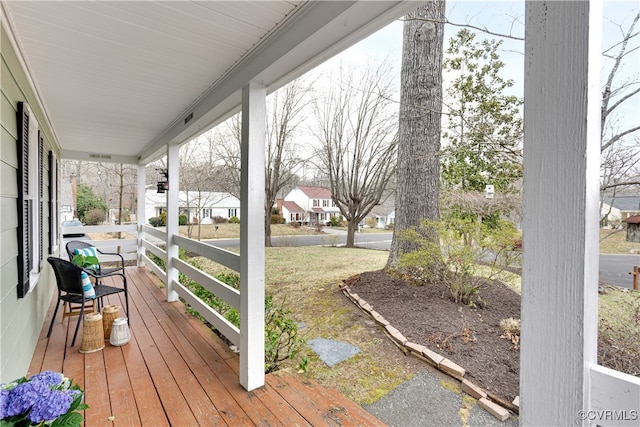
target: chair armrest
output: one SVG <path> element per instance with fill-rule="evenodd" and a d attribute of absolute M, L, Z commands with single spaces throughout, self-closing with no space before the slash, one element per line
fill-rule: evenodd
<path fill-rule="evenodd" d="M 105 255 L 113 255 L 120 256 L 122 259 L 122 255 L 120 253 L 106 252 L 103 251 L 97 248 L 96 247 L 96 251 L 100 254 Z"/>
<path fill-rule="evenodd" d="M 104 252 L 96 248 L 96 250 L 99 254 L 103 255 L 116 256 L 120 257 L 121 262 L 124 267 L 124 259 L 122 255 L 123 254 L 118 253 Z"/>
<path fill-rule="evenodd" d="M 126 277 L 124 273 L 116 272 L 114 272 L 106 274 L 100 274 L 91 269 L 85 269 L 83 268 L 82 270 L 95 279 L 99 279 L 116 276 L 116 275 L 122 277 L 123 279 L 125 288 L 127 287 L 126 284 Z"/>

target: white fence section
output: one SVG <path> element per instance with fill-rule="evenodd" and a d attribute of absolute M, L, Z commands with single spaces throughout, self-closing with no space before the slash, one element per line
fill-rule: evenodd
<path fill-rule="evenodd" d="M 580 415 L 584 419 L 593 425 L 606 426 L 640 426 L 640 378 L 598 365 L 593 365 L 590 370 L 591 382 L 591 399 L 590 410 Z"/>
<path fill-rule="evenodd" d="M 94 246 L 103 252 L 118 253 L 122 255 L 125 261 L 135 261 L 137 254 L 137 226 L 134 224 L 126 225 L 90 226 L 84 226 L 62 227 L 62 235 L 69 234 L 77 234 L 84 233 L 86 236 L 76 237 L 63 237 L 60 256 L 67 259 L 66 244 L 70 241 L 81 240 Z M 113 235 L 117 233 L 122 233 L 122 239 L 117 238 L 96 240 L 91 239 L 90 234 L 98 234 L 109 233 Z M 100 256 L 101 262 L 105 262 L 118 261 L 120 257 L 112 256 Z"/>
<path fill-rule="evenodd" d="M 236 345 L 240 345 L 240 330 L 221 315 L 201 300 L 182 284 L 174 280 L 172 284 L 173 290 L 231 342 Z M 175 257 L 173 263 L 177 270 L 202 286 L 210 292 L 236 309 L 240 312 L 240 292 L 199 269 Z M 219 264 L 238 272 L 240 271 L 240 255 L 191 239 L 173 234 L 172 243 L 190 252 L 195 253 Z M 166 263 L 167 259 L 167 252 L 158 245 L 164 246 L 168 235 L 160 229 L 144 225 L 140 228 L 145 234 L 142 244 L 147 252 L 151 252 Z M 144 259 L 147 267 L 167 285 L 167 273 L 145 254 Z"/>
<path fill-rule="evenodd" d="M 141 241 L 142 246 L 145 248 L 146 252 L 142 257 L 144 260 L 146 267 L 158 277 L 160 278 L 162 282 L 166 284 L 167 280 L 167 276 L 165 271 L 151 259 L 148 255 L 149 252 L 161 259 L 166 266 L 167 256 L 166 250 L 165 250 L 157 245 L 165 245 L 167 235 L 163 230 L 154 228 L 143 224 L 141 228 L 145 235 L 145 239 Z"/>

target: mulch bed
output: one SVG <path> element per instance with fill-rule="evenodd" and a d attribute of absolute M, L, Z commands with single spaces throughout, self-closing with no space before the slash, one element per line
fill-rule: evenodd
<path fill-rule="evenodd" d="M 444 284 L 434 283 L 422 286 L 416 286 L 380 270 L 360 274 L 347 279 L 345 283 L 404 335 L 408 340 L 428 347 L 466 369 L 465 377 L 489 392 L 509 402 L 519 394 L 519 352 L 511 341 L 501 337 L 500 321 L 508 317 L 520 319 L 520 295 L 498 281 L 484 283 L 479 295 L 485 303 L 483 307 L 470 307 L 455 303 L 449 299 L 449 293 Z"/>

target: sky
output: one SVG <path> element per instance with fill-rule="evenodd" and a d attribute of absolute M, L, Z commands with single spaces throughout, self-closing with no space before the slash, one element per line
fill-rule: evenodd
<path fill-rule="evenodd" d="M 328 81 L 332 85 L 331 80 L 323 78 L 328 74 L 336 71 L 342 63 L 360 65 L 365 64 L 370 60 L 388 59 L 393 68 L 392 73 L 395 77 L 398 92 L 395 98 L 399 106 L 399 88 L 402 46 L 402 36 L 403 24 L 401 20 L 397 20 L 319 66 L 308 74 L 318 92 L 322 92 L 322 81 Z M 493 32 L 511 34 L 522 38 L 524 34 L 524 0 L 520 1 L 456 1 L 448 0 L 446 4 L 446 15 L 449 21 L 458 24 L 467 24 L 488 29 Z M 640 7 L 640 0 L 623 0 L 621 1 L 605 1 L 603 7 L 603 47 L 609 47 L 619 42 L 622 38 L 619 24 L 626 30 Z M 506 64 L 502 76 L 514 80 L 511 94 L 523 97 L 524 69 L 524 41 L 502 38 L 501 58 Z M 624 63 L 620 71 L 620 80 L 633 80 L 640 83 L 640 47 Z M 630 102 L 625 103 L 626 107 L 619 119 L 619 123 L 637 123 L 640 116 L 640 96 L 636 95 Z M 310 147 L 309 143 L 315 139 L 311 130 L 302 126 L 296 139 L 300 147 Z M 463 27 L 445 25 L 445 50 L 448 43 L 448 39 Z M 602 63 L 602 75 L 605 79 L 612 62 L 605 59 Z M 476 40 L 499 37 L 472 30 L 477 33 Z M 640 37 L 636 37 L 633 46 L 637 47 L 640 43 Z M 447 79 L 446 75 L 444 81 L 446 87 Z"/>
<path fill-rule="evenodd" d="M 524 37 L 524 1 L 446 1 L 446 15 L 449 21 L 458 24 L 469 24 L 479 27 L 485 27 L 493 32 L 511 34 L 520 37 Z M 370 57 L 389 58 L 399 82 L 402 44 L 402 22 L 397 20 L 339 55 L 331 59 L 321 66 L 331 69 L 342 61 L 363 63 Z M 627 29 L 640 6 L 640 0 L 624 0 L 622 1 L 605 1 L 603 5 L 603 50 L 619 42 L 622 38 L 619 25 Z M 507 65 L 502 76 L 515 80 L 514 94 L 522 97 L 524 74 L 524 41 L 502 38 L 501 58 Z M 640 48 L 624 63 L 618 74 L 621 80 L 628 79 L 640 80 Z M 640 96 L 636 96 L 636 102 L 628 102 L 625 114 L 636 118 L 640 116 Z M 462 28 L 445 24 L 445 49 L 449 38 Z M 605 79 L 611 66 L 611 61 L 604 59 L 602 65 L 602 78 Z M 473 31 L 477 33 L 476 39 L 489 38 L 499 38 L 479 31 Z M 639 44 L 636 36 L 635 47 Z"/>
<path fill-rule="evenodd" d="M 485 27 L 493 32 L 511 34 L 524 38 L 524 1 L 447 1 L 446 19 L 457 24 L 469 24 L 479 27 Z M 382 58 L 388 57 L 395 68 L 395 72 L 399 75 L 402 52 L 402 22 L 397 20 L 340 54 L 326 62 L 323 66 L 330 68 L 343 61 L 361 62 L 372 56 Z M 621 35 L 617 24 L 628 27 L 640 5 L 640 1 L 627 0 L 625 1 L 605 1 L 603 9 L 603 46 L 608 47 L 620 41 Z M 506 64 L 505 77 L 513 79 L 520 88 L 520 96 L 522 92 L 522 82 L 524 78 L 524 41 L 492 36 L 475 30 L 478 38 L 497 38 L 503 41 L 501 57 Z M 640 77 L 640 49 L 631 59 L 625 62 L 624 75 Z M 462 28 L 451 25 L 445 25 L 445 49 L 449 38 Z M 602 67 L 611 67 L 606 62 Z"/>

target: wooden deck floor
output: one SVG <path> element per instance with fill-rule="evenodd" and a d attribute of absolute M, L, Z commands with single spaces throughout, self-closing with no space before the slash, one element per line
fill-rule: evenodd
<path fill-rule="evenodd" d="M 127 271 L 132 339 L 130 343 L 119 348 L 107 344 L 103 350 L 85 354 L 80 353 L 82 325 L 75 346 L 69 347 L 76 322 L 75 316 L 60 323 L 60 309 L 50 339 L 45 338 L 54 307 L 53 300 L 30 367 L 30 375 L 47 369 L 62 372 L 85 390 L 85 402 L 90 406 L 85 412 L 85 426 L 145 426 L 282 425 L 286 426 L 303 425 L 322 426 L 383 425 L 380 421 L 333 389 L 326 389 L 315 382 L 295 373 L 282 372 L 266 375 L 266 386 L 248 393 L 238 383 L 238 357 L 201 322 L 186 315 L 182 303 L 167 303 L 156 279 L 143 268 L 129 267 Z M 110 302 L 124 308 L 124 300 L 112 296 Z"/>

